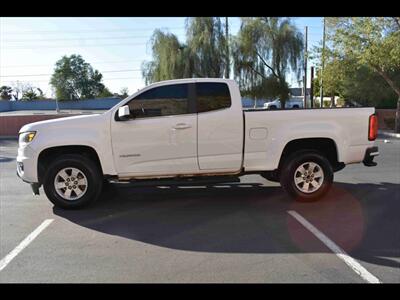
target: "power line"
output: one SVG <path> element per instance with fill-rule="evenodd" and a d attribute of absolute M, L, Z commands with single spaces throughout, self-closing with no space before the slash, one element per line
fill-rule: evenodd
<path fill-rule="evenodd" d="M 0 76 L 1 77 L 26 77 L 43 76 L 50 76 L 53 74 L 24 74 L 20 75 L 6 75 Z M 123 72 L 128 72 L 137 71 L 141 71 L 141 69 L 129 69 L 125 70 L 113 70 L 103 71 L 100 73 L 106 73 Z"/>
<path fill-rule="evenodd" d="M 103 64 L 116 63 L 133 62 L 142 61 L 146 59 L 144 58 L 142 59 L 129 60 L 111 61 L 94 61 L 90 63 L 92 64 Z M 48 64 L 39 64 L 37 65 L 12 65 L 0 66 L 0 68 L 19 68 L 34 67 L 38 67 L 43 66 L 47 67 L 50 65 Z"/>
<path fill-rule="evenodd" d="M 46 39 L 25 39 L 27 40 L 19 39 L 10 39 L 2 40 L 3 43 L 11 43 L 28 42 L 49 41 L 70 41 L 91 40 L 103 40 L 112 39 L 129 39 L 144 38 L 148 38 L 151 36 L 148 35 L 144 36 L 123 36 L 115 37 L 117 36 L 109 37 L 103 37 L 73 38 L 66 38 Z"/>
<path fill-rule="evenodd" d="M 27 46 L 7 47 L 0 47 L 3 49 L 8 49 L 25 50 L 41 48 L 76 48 L 95 47 L 114 46 L 137 45 L 135 46 L 142 45 L 146 45 L 146 43 L 116 43 L 114 44 L 104 44 L 84 45 L 68 45 L 50 46 L 44 45 L 31 47 L 33 46 Z"/>
<path fill-rule="evenodd" d="M 102 79 L 105 81 L 112 80 L 131 79 L 142 79 L 142 77 L 120 77 L 116 78 L 106 78 Z M 25 82 L 50 82 L 47 80 L 28 80 Z M 0 80 L 0 82 L 7 82 L 12 83 L 20 80 Z"/>
<path fill-rule="evenodd" d="M 4 31 L 0 32 L 3 34 L 13 34 L 11 35 L 20 34 L 50 34 L 71 33 L 77 33 L 94 32 L 98 33 L 107 32 L 118 32 L 135 31 L 156 30 L 154 29 L 167 30 L 181 30 L 186 28 L 184 27 L 176 27 L 172 28 L 166 27 L 153 27 L 151 28 L 133 28 L 127 29 L 129 28 L 121 29 L 122 28 L 114 29 L 102 29 L 80 30 L 72 30 L 74 31 L 69 30 L 63 31 L 64 30 L 42 31 L 35 31 L 37 30 L 29 31 Z"/>

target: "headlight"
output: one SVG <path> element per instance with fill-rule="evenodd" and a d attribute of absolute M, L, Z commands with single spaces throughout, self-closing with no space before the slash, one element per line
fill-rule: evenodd
<path fill-rule="evenodd" d="M 19 144 L 30 143 L 34 138 L 36 134 L 36 132 L 34 131 L 30 132 L 25 132 L 20 134 L 19 137 Z"/>

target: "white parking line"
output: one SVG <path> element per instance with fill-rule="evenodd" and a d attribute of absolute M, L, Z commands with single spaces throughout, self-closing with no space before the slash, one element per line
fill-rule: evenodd
<path fill-rule="evenodd" d="M 365 280 L 370 283 L 381 283 L 381 281 L 367 270 L 357 261 L 351 257 L 342 249 L 331 240 L 303 217 L 295 211 L 291 210 L 287 212 L 293 217 L 307 229 L 312 233 L 322 242 L 339 258 L 343 261 L 354 271 Z"/>
<path fill-rule="evenodd" d="M 189 189 L 204 188 L 208 188 L 205 186 L 178 186 L 178 188 L 183 189 Z"/>
<path fill-rule="evenodd" d="M 17 255 L 35 239 L 44 229 L 54 221 L 54 219 L 45 219 L 47 220 L 43 221 L 41 225 L 40 225 L 31 233 L 16 247 L 7 255 L 0 261 L 0 271 L 2 271 Z"/>

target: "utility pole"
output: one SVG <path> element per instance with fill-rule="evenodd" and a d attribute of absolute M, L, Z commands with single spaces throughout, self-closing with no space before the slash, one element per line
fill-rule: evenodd
<path fill-rule="evenodd" d="M 313 92 L 314 84 L 314 66 L 311 66 L 310 87 L 310 98 L 311 108 L 314 108 L 314 90 Z"/>
<path fill-rule="evenodd" d="M 229 79 L 230 67 L 230 63 L 229 46 L 229 40 L 228 21 L 228 17 L 225 17 L 225 29 L 226 47 L 226 60 L 225 77 L 227 79 Z"/>
<path fill-rule="evenodd" d="M 308 43 L 308 26 L 305 26 L 305 43 L 304 62 L 304 108 L 307 108 L 307 69 Z"/>
<path fill-rule="evenodd" d="M 326 39 L 325 30 L 325 16 L 323 19 L 323 37 L 322 54 L 322 58 L 320 74 L 319 73 L 320 77 L 320 107 L 323 108 L 323 75 L 325 60 L 325 37 Z"/>
<path fill-rule="evenodd" d="M 59 113 L 60 112 L 57 98 L 56 99 L 56 112 Z"/>

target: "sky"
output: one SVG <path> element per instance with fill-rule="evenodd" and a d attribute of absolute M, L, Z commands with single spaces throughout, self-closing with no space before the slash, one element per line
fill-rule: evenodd
<path fill-rule="evenodd" d="M 161 29 L 176 34 L 181 42 L 185 42 L 185 18 L 181 17 L 57 17 L 53 18 L 39 17 L 0 17 L 0 85 L 12 85 L 15 81 L 28 82 L 34 86 L 41 88 L 47 97 L 54 97 L 49 81 L 54 69 L 55 62 L 65 55 L 80 54 L 85 61 L 89 63 L 103 74 L 103 83 L 114 93 L 118 93 L 124 87 L 128 88 L 130 95 L 145 86 L 141 73 L 142 62 L 151 60 L 151 54 L 150 37 L 155 29 Z M 318 45 L 322 39 L 323 17 L 297 17 L 292 20 L 303 33 L 304 27 L 308 25 L 308 48 L 311 49 L 313 45 Z M 238 32 L 240 25 L 240 17 L 229 17 L 230 34 L 234 35 Z M 299 84 L 293 74 L 287 78 L 291 87 L 298 87 Z"/>

